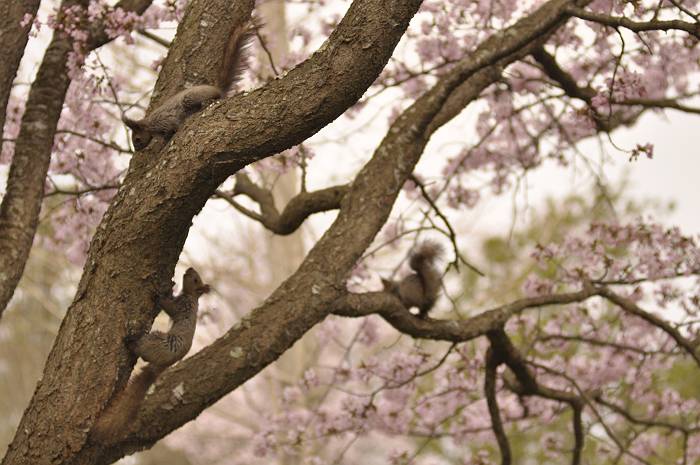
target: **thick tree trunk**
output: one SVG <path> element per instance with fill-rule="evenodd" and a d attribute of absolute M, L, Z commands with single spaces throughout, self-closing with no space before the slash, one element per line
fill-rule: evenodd
<path fill-rule="evenodd" d="M 205 129 L 208 136 L 186 142 L 173 140 L 168 151 L 148 160 L 138 153 L 121 188 L 104 217 L 92 241 L 86 265 L 75 299 L 68 311 L 45 368 L 44 375 L 22 420 L 3 464 L 95 463 L 101 455 L 99 447 L 86 447 L 87 433 L 114 390 L 124 384 L 134 361 L 122 343 L 124 335 L 141 333 L 147 329 L 155 313 L 153 298 L 160 291 L 170 288 L 170 278 L 185 240 L 191 220 L 223 180 L 246 164 L 304 140 L 342 113 L 359 98 L 381 71 L 420 3 L 416 0 L 356 0 L 342 22 L 322 49 L 295 70 L 257 91 L 229 102 L 233 109 L 218 104 L 218 119 L 209 110 L 188 122 L 188 126 L 210 117 L 214 125 Z M 279 324 L 286 320 L 294 340 L 319 320 L 320 309 L 295 321 L 276 318 L 276 329 L 269 332 L 274 351 L 260 357 L 260 363 L 268 363 L 293 342 L 289 337 L 273 339 L 288 330 Z M 216 2 L 192 1 L 180 27 L 179 37 L 201 37 L 199 29 L 209 24 L 200 17 L 217 10 Z M 177 39 L 167 59 L 175 65 L 191 44 Z M 308 299 L 316 273 L 301 275 L 305 291 L 295 298 L 300 306 Z M 242 140 L 244 149 L 221 157 L 216 142 L 223 141 L 236 147 Z M 211 67 L 211 53 L 188 53 Z M 261 364 L 250 364 L 250 375 L 262 368 Z M 177 134 L 195 135 L 198 131 L 184 129 Z M 279 129 L 271 138 L 270 125 Z M 325 293 L 324 302 L 336 295 Z M 226 115 L 247 115 L 243 119 Z M 217 121 L 226 125 L 217 130 Z"/>
<path fill-rule="evenodd" d="M 21 27 L 21 24 L 26 16 L 34 18 L 39 8 L 40 0 L 23 0 L 21 1 L 8 1 L 0 3 L 0 50 L 0 136 L 2 135 L 6 117 L 6 110 L 13 81 L 15 77 L 28 40 L 28 35 L 31 28 L 31 20 Z"/>
<path fill-rule="evenodd" d="M 46 51 L 35 80 L 32 84 L 21 123 L 20 131 L 16 141 L 5 194 L 0 205 L 0 317 L 9 302 L 22 275 L 32 244 L 38 223 L 44 192 L 44 185 L 49 166 L 54 137 L 70 80 L 66 67 L 68 55 L 72 47 L 72 40 L 63 33 L 55 33 Z M 95 24 L 87 48 L 94 49 L 109 41 L 101 25 Z M 149 6 L 152 0 L 125 0 L 117 5 L 126 10 L 141 13 Z M 88 0 L 66 0 L 61 6 L 66 8 L 74 6 L 87 8 Z"/>

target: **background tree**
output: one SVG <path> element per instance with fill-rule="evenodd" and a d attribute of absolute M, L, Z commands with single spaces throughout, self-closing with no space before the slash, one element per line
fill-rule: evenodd
<path fill-rule="evenodd" d="M 202 0 L 179 2 L 65 0 L 43 19 L 36 1 L 5 8 L 0 37 L 12 37 L 0 82 L 0 97 L 6 100 L 2 161 L 10 166 L 0 211 L 0 308 L 7 308 L 32 249 L 59 248 L 83 270 L 37 384 L 2 463 L 107 463 L 152 445 L 202 413 L 225 412 L 231 418 L 210 419 L 210 429 L 235 437 L 241 463 L 341 462 L 450 463 L 523 463 L 530 459 L 567 463 L 697 463 L 700 457 L 696 382 L 700 360 L 696 352 L 699 252 L 694 238 L 618 207 L 595 159 L 580 143 L 590 137 L 608 138 L 619 127 L 634 125 L 645 112 L 667 109 L 697 114 L 697 2 L 546 1 L 523 5 L 512 2 L 461 2 L 369 0 L 289 3 L 301 25 L 291 28 L 290 54 L 281 56 L 283 38 L 260 32 L 248 84 L 254 90 L 221 100 L 189 119 L 167 145 L 158 141 L 132 155 L 119 118 L 153 88 L 146 113 L 189 85 L 214 82 L 229 33 L 252 17 L 254 1 Z M 89 441 L 88 432 L 107 403 L 126 383 L 135 363 L 122 338 L 147 331 L 156 316 L 155 296 L 168 291 L 194 218 L 211 198 L 206 237 L 224 244 L 223 205 L 278 236 L 293 234 L 315 213 L 330 212 L 288 250 L 311 246 L 296 270 L 235 253 L 222 262 L 220 250 L 192 243 L 182 261 L 211 263 L 204 276 L 222 290 L 208 303 L 229 311 L 203 312 L 197 352 L 164 372 L 122 441 L 107 446 Z M 598 201 L 573 198 L 534 219 L 533 228 L 486 241 L 482 254 L 467 253 L 463 215 L 490 194 L 508 193 L 549 160 L 571 168 L 587 167 L 596 181 Z M 389 293 L 370 291 L 426 233 L 450 244 L 442 310 L 425 319 L 416 318 Z M 52 37 L 30 86 L 12 86 L 32 26 L 52 29 Z M 147 70 L 120 66 L 130 54 L 138 61 L 152 48 L 168 47 L 154 85 L 138 80 Z M 268 384 L 260 373 L 312 330 L 297 358 L 288 359 L 286 376 Z M 295 195 L 275 193 L 276 175 L 292 171 L 300 177 Z M 236 231 L 236 248 L 285 246 Z M 631 159 L 654 155 L 652 141 L 641 141 L 623 155 Z M 11 316 L 18 321 L 32 305 L 20 291 Z M 178 24 L 171 43 L 155 28 Z M 22 331 L 6 316 L 2 321 L 12 338 Z M 225 447 L 211 453 L 207 464 L 230 454 Z M 233 391 L 230 409 L 212 405 Z M 274 19 L 273 7 L 261 5 L 257 14 Z M 261 402 L 259 391 L 267 388 L 276 402 Z M 54 269 L 49 281 L 69 280 Z M 654 210 L 637 206 L 631 212 L 650 215 Z M 148 40 L 125 49 L 135 36 Z M 342 163 L 352 175 L 336 176 Z M 451 145 L 436 143 L 450 133 Z M 273 369 L 285 374 L 285 361 Z"/>

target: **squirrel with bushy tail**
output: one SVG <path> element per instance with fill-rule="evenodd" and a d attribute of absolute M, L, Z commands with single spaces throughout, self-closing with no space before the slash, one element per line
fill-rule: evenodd
<path fill-rule="evenodd" d="M 191 347 L 196 326 L 199 296 L 210 291 L 210 287 L 203 283 L 196 270 L 189 268 L 184 275 L 181 293 L 176 297 L 171 296 L 158 298 L 158 305 L 171 317 L 172 323 L 168 332 L 152 331 L 138 338 L 126 337 L 125 342 L 130 351 L 148 363 L 135 375 L 130 379 L 124 389 L 116 394 L 97 420 L 90 433 L 92 439 L 98 443 L 108 444 L 118 441 L 127 431 L 129 423 L 135 418 L 139 408 L 149 388 L 164 370 L 184 357 Z"/>
<path fill-rule="evenodd" d="M 414 307 L 418 308 L 418 318 L 425 318 L 436 302 L 441 288 L 441 273 L 437 267 L 437 263 L 445 253 L 442 245 L 435 241 L 427 240 L 413 248 L 409 256 L 409 266 L 414 271 L 398 282 L 385 279 L 381 279 L 385 290 L 397 296 L 404 306 L 409 310 Z"/>
<path fill-rule="evenodd" d="M 247 67 L 247 49 L 258 26 L 253 21 L 249 22 L 235 29 L 231 34 L 224 49 L 224 59 L 216 85 L 197 85 L 184 90 L 169 98 L 145 117 L 139 120 L 134 120 L 123 114 L 122 120 L 132 131 L 132 142 L 135 150 L 143 150 L 156 135 L 167 141 L 174 135 L 187 118 L 205 108 L 214 101 L 222 98 L 231 92 Z"/>

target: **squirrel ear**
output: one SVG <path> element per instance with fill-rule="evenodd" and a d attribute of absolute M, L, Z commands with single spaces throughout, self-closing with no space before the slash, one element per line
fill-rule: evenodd
<path fill-rule="evenodd" d="M 133 130 L 142 128 L 141 127 L 141 125 L 140 121 L 135 120 L 131 119 L 124 114 L 123 116 L 122 114 L 122 119 L 123 123 Z"/>

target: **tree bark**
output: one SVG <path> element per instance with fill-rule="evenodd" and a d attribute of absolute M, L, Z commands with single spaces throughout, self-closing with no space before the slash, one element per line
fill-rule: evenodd
<path fill-rule="evenodd" d="M 457 112 L 454 101 L 464 107 L 499 76 L 499 69 L 531 52 L 566 20 L 567 0 L 552 0 L 526 18 L 494 36 L 461 61 L 399 117 L 341 200 L 337 218 L 296 271 L 259 307 L 211 345 L 163 373 L 123 442 L 107 447 L 87 442 L 88 431 L 114 391 L 123 386 L 135 361 L 122 342 L 123 336 L 146 332 L 156 313 L 153 298 L 167 288 L 193 217 L 225 178 L 245 165 L 303 141 L 345 111 L 377 77 L 421 2 L 417 0 L 355 0 L 334 33 L 313 56 L 283 77 L 251 93 L 219 102 L 188 121 L 160 154 L 137 153 L 124 182 L 93 238 L 83 276 L 48 360 L 44 373 L 3 464 L 38 463 L 108 463 L 126 454 L 147 447 L 180 426 L 267 366 L 332 311 L 334 303 L 345 294 L 344 279 L 387 219 L 399 191 L 412 172 L 433 132 Z M 185 32 L 203 22 L 193 11 L 207 12 L 208 1 L 193 1 L 180 29 Z M 176 39 L 170 53 L 184 58 L 187 41 Z M 212 56 L 213 52 L 192 55 L 192 66 Z M 162 96 L 170 93 L 174 83 L 164 76 Z M 179 61 L 169 56 L 164 72 Z"/>
<path fill-rule="evenodd" d="M 35 18 L 41 0 L 24 0 L 22 1 L 9 1 L 0 3 L 0 43 L 3 47 L 0 47 L 0 81 L 0 135 L 2 135 L 6 117 L 6 110 L 13 81 L 15 77 L 28 40 L 29 32 L 31 28 L 31 20 L 24 26 L 20 25 L 26 15 Z"/>
<path fill-rule="evenodd" d="M 30 90 L 15 147 L 4 196 L 0 205 L 0 318 L 7 306 L 22 275 L 32 244 L 38 223 L 44 192 L 44 185 L 49 166 L 54 137 L 65 97 L 70 81 L 66 67 L 68 55 L 72 47 L 72 40 L 63 33 L 56 32 L 51 40 Z M 117 5 L 126 10 L 141 13 L 149 6 L 152 0 L 125 0 Z M 110 41 L 103 30 L 97 24 L 92 32 L 89 48 L 94 49 Z M 66 0 L 61 6 L 67 8 L 72 6 L 87 7 L 88 0 Z"/>
<path fill-rule="evenodd" d="M 47 362 L 43 377 L 21 422 L 3 464 L 95 463 L 101 456 L 99 447 L 86 447 L 87 433 L 114 390 L 124 385 L 134 361 L 122 343 L 125 334 L 140 334 L 148 328 L 155 314 L 153 296 L 170 286 L 169 281 L 186 237 L 191 220 L 223 180 L 237 169 L 256 159 L 271 155 L 308 137 L 342 113 L 359 98 L 381 71 L 420 3 L 416 0 L 356 0 L 329 40 L 315 55 L 284 77 L 252 93 L 232 100 L 246 118 L 223 116 L 236 140 L 249 141 L 232 162 L 220 165 L 211 157 L 198 160 L 195 148 L 214 143 L 210 140 L 198 140 L 188 147 L 173 139 L 167 151 L 139 165 L 136 155 L 125 181 L 104 217 L 93 239 L 81 281 Z M 296 339 L 318 320 L 318 311 L 295 322 L 288 319 Z M 192 1 L 183 22 L 201 22 L 192 11 L 207 11 L 208 1 Z M 277 357 L 292 341 L 287 337 L 273 341 L 275 351 L 260 359 L 261 363 Z M 294 298 L 300 306 L 309 295 L 316 273 L 303 277 L 305 292 Z M 271 140 L 262 140 L 259 134 L 265 132 L 272 120 L 281 131 Z M 176 39 L 170 53 L 182 56 L 188 44 Z M 210 60 L 212 53 L 195 53 L 193 60 Z M 209 109 L 193 119 L 198 121 L 212 113 Z M 303 100 L 313 100 L 311 105 L 292 105 Z M 263 367 L 256 363 L 252 369 L 258 370 Z M 121 456 L 128 450 L 122 446 Z"/>

